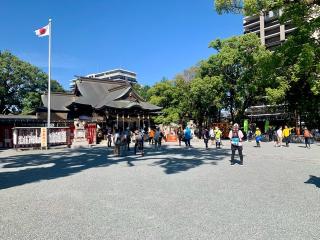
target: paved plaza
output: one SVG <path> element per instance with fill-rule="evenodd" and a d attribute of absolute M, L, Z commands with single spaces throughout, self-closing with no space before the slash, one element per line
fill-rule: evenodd
<path fill-rule="evenodd" d="M 253 142 L 244 143 L 245 165 L 230 165 L 230 147 L 226 141 L 221 151 L 212 148 L 205 151 L 203 142 L 193 142 L 193 148 L 187 149 L 172 143 L 166 144 L 159 152 L 152 149 L 147 145 L 145 157 L 137 156 L 114 157 L 111 150 L 106 147 L 94 147 L 90 149 L 53 149 L 46 151 L 28 151 L 0 150 L 0 239 L 167 239 L 235 239 L 239 240 L 258 239 L 299 239 L 303 240 L 320 239 L 320 144 L 313 144 L 311 149 L 305 149 L 302 144 L 293 144 L 289 147 L 276 148 L 270 143 L 262 143 L 262 148 L 255 148 Z"/>

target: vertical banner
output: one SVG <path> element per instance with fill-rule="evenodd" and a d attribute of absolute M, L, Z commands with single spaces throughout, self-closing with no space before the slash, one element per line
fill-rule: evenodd
<path fill-rule="evenodd" d="M 46 147 L 47 147 L 47 135 L 48 137 L 47 133 L 47 129 L 46 127 L 42 127 L 41 130 L 41 148 Z"/>
<path fill-rule="evenodd" d="M 269 129 L 269 120 L 267 120 L 265 121 L 264 132 L 267 133 Z"/>
<path fill-rule="evenodd" d="M 244 131 L 247 135 L 249 128 L 249 126 L 248 119 L 245 119 L 244 122 L 243 126 L 244 130 Z"/>

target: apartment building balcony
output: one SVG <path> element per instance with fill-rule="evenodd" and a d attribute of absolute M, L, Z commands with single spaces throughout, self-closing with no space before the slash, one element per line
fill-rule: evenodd
<path fill-rule="evenodd" d="M 265 31 L 265 39 L 271 38 L 276 36 L 280 35 L 280 27 L 278 28 L 276 28 Z"/>

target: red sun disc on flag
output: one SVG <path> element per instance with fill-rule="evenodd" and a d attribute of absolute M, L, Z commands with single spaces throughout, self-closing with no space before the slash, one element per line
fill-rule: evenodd
<path fill-rule="evenodd" d="M 39 32 L 41 35 L 46 33 L 46 28 L 41 28 L 39 31 Z"/>

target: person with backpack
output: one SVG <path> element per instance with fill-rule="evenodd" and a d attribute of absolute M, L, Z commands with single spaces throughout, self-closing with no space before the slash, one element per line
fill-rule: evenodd
<path fill-rule="evenodd" d="M 305 143 L 305 147 L 310 149 L 311 148 L 310 143 L 310 138 L 311 138 L 313 137 L 311 133 L 307 128 L 307 127 L 304 128 L 304 131 L 303 135 L 304 133 Z"/>
<path fill-rule="evenodd" d="M 203 131 L 203 137 L 206 149 L 208 149 L 208 145 L 209 139 L 210 137 L 209 132 L 207 128 L 206 127 Z"/>
<path fill-rule="evenodd" d="M 240 165 L 243 165 L 243 155 L 242 150 L 243 152 L 242 140 L 244 136 L 242 132 L 239 128 L 239 126 L 236 122 L 233 126 L 232 131 L 231 129 L 229 133 L 229 137 L 231 144 L 232 155 L 231 156 L 231 165 L 234 165 L 235 163 L 234 158 L 236 149 L 238 151 L 240 159 Z"/>

